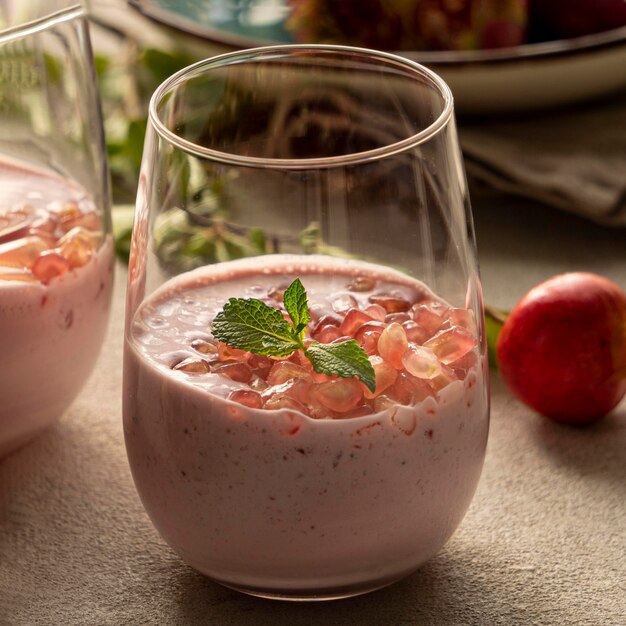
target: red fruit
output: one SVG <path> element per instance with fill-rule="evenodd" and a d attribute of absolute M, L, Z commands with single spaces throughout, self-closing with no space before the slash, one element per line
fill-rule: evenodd
<path fill-rule="evenodd" d="M 259 409 L 263 408 L 263 400 L 260 394 L 256 391 L 244 389 L 237 389 L 230 392 L 227 398 L 250 408 Z"/>
<path fill-rule="evenodd" d="M 546 416 L 560 422 L 580 425 L 595 421 L 614 409 L 626 392 L 626 296 L 619 286 L 607 279 L 590 273 L 567 273 L 552 278 L 530 290 L 514 308 L 504 325 L 497 342 L 496 351 L 500 372 L 509 387 L 522 401 Z"/>
<path fill-rule="evenodd" d="M 531 0 L 530 5 L 531 20 L 554 37 L 575 37 L 613 29 L 626 25 L 626 1 L 618 0 Z"/>
<path fill-rule="evenodd" d="M 388 50 L 462 50 L 476 48 L 482 45 L 514 46 L 521 43 L 525 34 L 527 19 L 527 0 L 286 0 L 291 10 L 286 26 L 300 42 L 307 43 L 319 42 L 349 44 Z M 549 4 L 553 0 L 538 0 Z"/>
<path fill-rule="evenodd" d="M 65 273 L 70 269 L 70 263 L 66 258 L 54 250 L 46 250 L 39 255 L 34 262 L 31 269 L 33 275 L 37 278 L 44 284 L 48 284 L 52 279 Z"/>

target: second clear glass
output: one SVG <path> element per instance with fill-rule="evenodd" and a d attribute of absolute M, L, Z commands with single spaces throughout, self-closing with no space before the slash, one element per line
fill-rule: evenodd
<path fill-rule="evenodd" d="M 223 55 L 189 67 L 162 84 L 152 99 L 138 195 L 128 281 L 124 376 L 124 428 L 128 457 L 139 494 L 158 531 L 185 561 L 218 582 L 254 595 L 298 600 L 346 597 L 382 587 L 412 572 L 440 549 L 463 519 L 479 479 L 488 431 L 487 371 L 481 297 L 470 208 L 449 89 L 436 75 L 416 64 L 388 54 L 344 47 L 278 46 Z M 285 287 L 298 276 L 308 291 L 310 315 L 306 341 L 332 342 L 354 337 L 366 351 L 377 375 L 374 393 L 357 380 L 314 373 L 301 351 L 287 358 L 262 357 L 217 343 L 211 332 L 211 319 L 230 297 L 253 297 L 280 309 Z"/>
<path fill-rule="evenodd" d="M 78 4 L 51 13 L 49 3 L 8 3 L 0 9 L 0 20 L 14 25 L 0 32 L 0 339 L 3 361 L 0 374 L 0 455 L 11 452 L 59 418 L 79 392 L 95 364 L 106 330 L 112 293 L 114 252 L 112 242 L 108 173 L 102 121 L 86 15 Z"/>

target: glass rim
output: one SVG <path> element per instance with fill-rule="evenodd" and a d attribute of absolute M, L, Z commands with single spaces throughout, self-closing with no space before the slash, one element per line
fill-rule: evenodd
<path fill-rule="evenodd" d="M 77 17 L 85 17 L 85 9 L 79 4 L 74 4 L 69 6 L 32 20 L 19 24 L 14 25 L 0 31 L 0 45 L 15 40 L 44 31 L 50 26 L 58 24 L 65 21 L 69 21 Z"/>
<path fill-rule="evenodd" d="M 189 154 L 224 164 L 271 169 L 323 169 L 364 163 L 399 154 L 426 142 L 447 126 L 453 115 L 453 95 L 447 83 L 433 71 L 414 61 L 398 55 L 370 49 L 350 46 L 315 44 L 289 44 L 283 45 L 264 46 L 225 53 L 202 60 L 183 68 L 162 82 L 152 95 L 149 105 L 148 118 L 152 127 L 165 141 Z M 159 116 L 157 108 L 167 94 L 189 77 L 208 69 L 223 67 L 247 60 L 253 62 L 264 57 L 268 60 L 277 60 L 276 55 L 308 52 L 315 53 L 341 54 L 345 55 L 356 54 L 383 61 L 389 66 L 399 66 L 427 79 L 443 98 L 443 108 L 438 117 L 425 128 L 399 141 L 370 150 L 329 157 L 283 159 L 251 157 L 216 150 L 202 146 L 181 137 L 167 127 Z"/>

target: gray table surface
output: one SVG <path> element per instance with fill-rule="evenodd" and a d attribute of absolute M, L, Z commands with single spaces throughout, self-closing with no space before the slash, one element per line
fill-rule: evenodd
<path fill-rule="evenodd" d="M 121 367 L 125 266 L 118 265 L 110 330 L 95 371 L 82 393 L 58 423 L 26 447 L 0 462 L 0 625 L 62 624 L 74 625 L 137 624 L 305 624 L 558 625 L 624 625 L 626 612 L 626 481 L 626 402 L 597 426 L 580 431 L 556 425 L 536 415 L 513 398 L 495 374 L 492 379 L 492 421 L 486 461 L 478 492 L 462 525 L 443 551 L 416 573 L 386 589 L 350 600 L 309 604 L 290 604 L 251 598 L 215 585 L 180 562 L 153 529 L 136 495 L 125 456 L 121 420 Z M 605 274 L 626 289 L 626 231 L 598 227 L 575 217 L 525 202 L 474 190 L 475 219 L 486 301 L 507 308 L 529 287 L 557 272 L 583 269 Z"/>

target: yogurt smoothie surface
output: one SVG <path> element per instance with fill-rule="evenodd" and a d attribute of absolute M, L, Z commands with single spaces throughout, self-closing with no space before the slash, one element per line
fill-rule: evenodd
<path fill-rule="evenodd" d="M 385 267 L 325 257 L 273 256 L 209 266 L 171 279 L 139 307 L 127 330 L 125 360 L 124 427 L 129 459 L 137 489 L 157 529 L 186 562 L 221 583 L 262 595 L 333 596 L 374 589 L 410 573 L 439 550 L 461 521 L 475 490 L 483 462 L 488 426 L 488 409 L 482 357 L 474 343 L 459 356 L 437 343 L 436 337 L 463 324 L 474 330 L 468 310 L 451 308 L 420 283 Z M 271 362 L 217 345 L 210 335 L 210 322 L 230 297 L 255 297 L 278 307 L 280 292 L 298 276 L 306 289 L 312 320 L 308 327 L 314 338 L 332 340 L 348 332 L 364 345 L 377 369 L 377 394 L 368 394 L 364 384 L 337 378 L 335 383 L 351 385 L 352 399 L 323 394 L 330 377 L 310 372 L 307 379 L 298 368 L 307 368 L 299 354 Z M 381 352 L 394 363 L 391 375 L 377 351 L 384 329 L 393 324 L 411 341 L 430 345 L 442 358 L 437 371 L 421 372 L 409 354 L 404 362 L 423 377 L 417 380 L 385 345 Z M 307 387 L 282 376 L 294 365 L 295 377 L 304 376 Z"/>
<path fill-rule="evenodd" d="M 0 456 L 16 448 L 61 415 L 79 391 L 93 367 L 101 346 L 108 319 L 113 279 L 113 247 L 111 237 L 102 237 L 102 217 L 87 191 L 75 183 L 48 172 L 28 168 L 9 161 L 0 161 L 0 344 L 2 348 L 3 364 L 0 368 Z"/>

